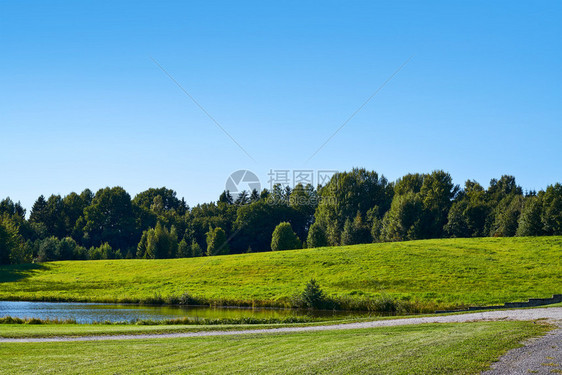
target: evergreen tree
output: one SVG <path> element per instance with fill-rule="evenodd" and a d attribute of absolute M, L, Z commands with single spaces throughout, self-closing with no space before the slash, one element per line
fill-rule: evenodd
<path fill-rule="evenodd" d="M 541 199 L 543 209 L 541 217 L 545 234 L 550 235 L 562 235 L 562 184 L 558 183 L 547 187 L 546 191 L 539 194 Z"/>
<path fill-rule="evenodd" d="M 180 258 L 185 258 L 192 257 L 192 250 L 190 246 L 185 240 L 186 239 L 182 239 L 179 243 L 178 246 L 177 257 Z"/>
<path fill-rule="evenodd" d="M 191 248 L 192 256 L 195 257 L 199 257 L 203 256 L 203 251 L 199 243 L 194 240 L 193 240 L 191 244 Z"/>
<path fill-rule="evenodd" d="M 342 234 L 341 235 L 341 245 L 345 246 L 348 245 L 352 245 L 355 243 L 354 240 L 354 232 L 353 225 L 350 219 L 348 218 L 347 218 L 344 225 Z"/>
<path fill-rule="evenodd" d="M 517 231 L 517 236 L 538 236 L 543 235 L 543 227 L 541 219 L 542 207 L 541 203 L 539 198 L 535 196 L 530 197 L 525 199 L 523 207 L 519 220 Z"/>
<path fill-rule="evenodd" d="M 323 227 L 319 223 L 315 222 L 316 223 L 312 224 L 308 233 L 307 243 L 307 247 L 310 248 L 324 247 L 328 245 L 326 233 Z"/>
<path fill-rule="evenodd" d="M 176 229 L 173 226 L 169 232 L 159 221 L 155 227 L 144 231 L 137 247 L 137 257 L 141 258 L 156 259 L 161 259 L 175 257 L 178 249 L 178 245 Z"/>
<path fill-rule="evenodd" d="M 211 227 L 207 235 L 207 248 L 206 255 L 208 256 L 223 255 L 228 254 L 230 250 L 227 240 L 226 234 L 222 228 L 218 227 L 211 229 Z"/>
<path fill-rule="evenodd" d="M 423 204 L 419 194 L 410 192 L 404 195 L 396 195 L 393 200 L 391 208 L 385 215 L 382 224 L 381 236 L 386 241 L 395 241 L 412 240 L 422 238 Z"/>

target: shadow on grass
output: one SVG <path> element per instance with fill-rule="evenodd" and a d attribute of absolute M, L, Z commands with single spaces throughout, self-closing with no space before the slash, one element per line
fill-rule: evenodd
<path fill-rule="evenodd" d="M 38 271 L 43 271 L 48 269 L 48 266 L 40 264 L 19 264 L 21 265 L 0 266 L 0 283 L 13 282 L 19 281 L 26 278 L 31 276 Z"/>

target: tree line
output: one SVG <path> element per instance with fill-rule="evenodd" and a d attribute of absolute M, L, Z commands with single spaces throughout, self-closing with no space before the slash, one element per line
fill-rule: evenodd
<path fill-rule="evenodd" d="M 425 174 L 409 174 L 393 182 L 373 171 L 354 169 L 348 172 L 336 173 L 326 185 L 317 187 L 298 185 L 293 188 L 275 186 L 270 190 L 243 192 L 235 198 L 226 190 L 217 201 L 189 207 L 173 190 L 165 188 L 151 188 L 132 197 L 122 187 L 104 188 L 94 193 L 88 189 L 80 193 L 73 192 L 63 197 L 59 195 L 40 196 L 33 205 L 28 219 L 24 207 L 8 198 L 0 201 L 0 264 L 38 262 L 56 260 L 191 257 L 312 247 L 348 245 L 365 243 L 451 237 L 518 236 L 562 235 L 562 185 L 558 183 L 538 192 L 532 191 L 524 192 L 512 176 L 505 175 L 498 179 L 492 179 L 487 189 L 475 181 L 466 181 L 463 188 L 454 184 L 450 174 L 440 170 Z"/>

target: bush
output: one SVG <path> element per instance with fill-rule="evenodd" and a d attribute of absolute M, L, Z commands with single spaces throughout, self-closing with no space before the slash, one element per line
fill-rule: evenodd
<path fill-rule="evenodd" d="M 58 260 L 60 255 L 59 248 L 59 241 L 56 237 L 52 236 L 43 240 L 42 240 L 39 246 L 38 257 L 38 261 L 41 262 L 51 261 Z"/>
<path fill-rule="evenodd" d="M 183 293 L 179 298 L 178 304 L 181 305 L 186 305 L 194 304 L 196 301 L 187 293 Z"/>
<path fill-rule="evenodd" d="M 318 309 L 325 309 L 334 307 L 332 302 L 324 293 L 318 284 L 313 278 L 307 284 L 303 292 L 295 298 L 294 304 L 296 307 Z"/>
<path fill-rule="evenodd" d="M 303 247 L 300 240 L 292 229 L 290 223 L 286 222 L 281 222 L 275 229 L 272 236 L 271 246 L 271 250 L 275 251 L 280 250 L 284 250 L 299 249 Z"/>

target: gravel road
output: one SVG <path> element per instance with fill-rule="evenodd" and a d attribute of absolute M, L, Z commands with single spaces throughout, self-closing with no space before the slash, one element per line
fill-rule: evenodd
<path fill-rule="evenodd" d="M 252 329 L 232 331 L 217 331 L 182 333 L 150 334 L 101 335 L 91 336 L 69 337 L 23 338 L 0 338 L 0 343 L 60 342 L 85 341 L 120 340 L 159 339 L 216 336 L 279 333 L 290 333 L 333 330 L 361 329 L 379 327 L 433 323 L 456 323 L 476 321 L 511 320 L 528 320 L 547 319 L 562 326 L 562 307 L 515 310 L 487 311 L 453 315 L 443 315 L 427 317 L 395 319 L 343 324 L 263 329 Z"/>
<path fill-rule="evenodd" d="M 562 374 L 562 329 L 557 329 L 548 333 L 542 337 L 532 339 L 526 342 L 523 347 L 511 350 L 506 355 L 502 356 L 498 362 L 494 363 L 489 371 L 483 372 L 484 375 L 505 375 L 550 374 Z"/>

